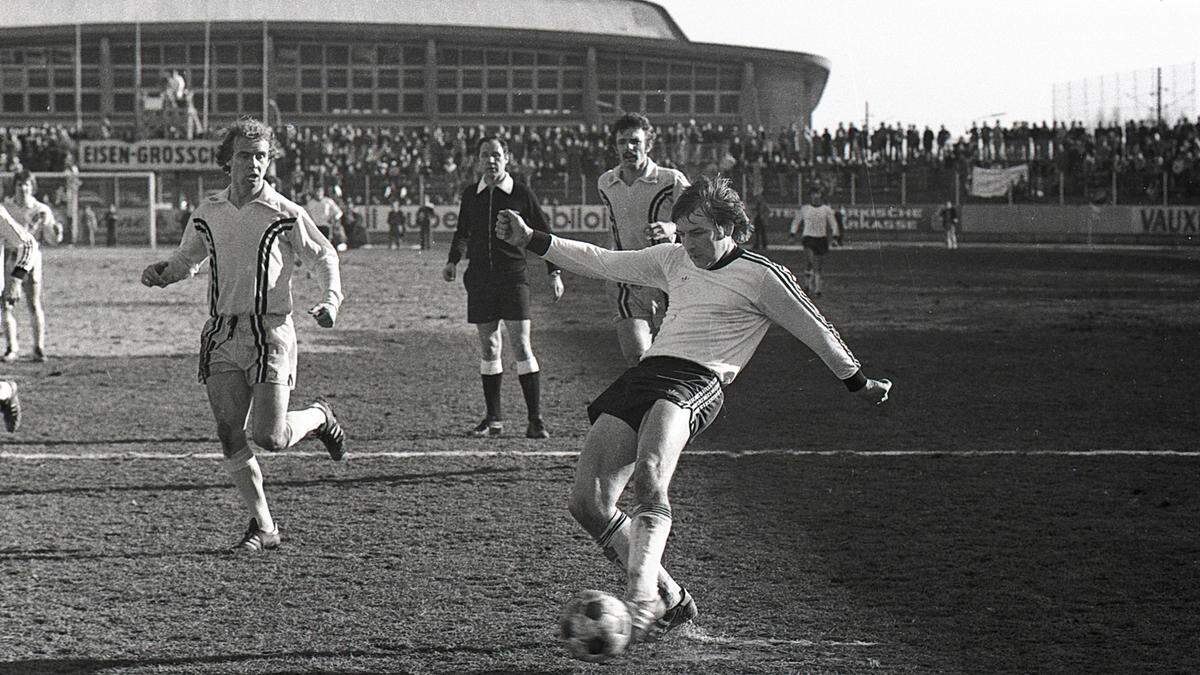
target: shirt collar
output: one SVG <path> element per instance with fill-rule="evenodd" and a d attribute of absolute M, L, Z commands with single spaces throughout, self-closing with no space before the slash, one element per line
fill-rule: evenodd
<path fill-rule="evenodd" d="M 511 194 L 514 186 L 514 181 L 510 173 L 506 173 L 504 178 L 494 187 L 496 187 L 507 194 Z M 477 194 L 480 193 L 489 187 L 485 179 L 481 178 L 477 186 Z"/>
<path fill-rule="evenodd" d="M 264 181 L 263 187 L 256 197 L 247 203 L 260 203 L 271 208 L 276 208 L 280 204 L 281 196 L 270 184 Z M 230 187 L 225 188 L 208 198 L 213 201 L 225 201 L 230 203 Z"/>
<path fill-rule="evenodd" d="M 659 168 L 652 158 L 647 158 L 647 163 L 642 173 L 635 179 L 635 183 L 639 181 L 646 182 L 652 184 L 657 184 L 659 180 Z M 608 182 L 610 186 L 622 181 L 619 166 L 613 170 Z"/>
<path fill-rule="evenodd" d="M 731 250 L 709 267 L 706 269 L 713 271 L 720 269 L 728 265 L 738 258 L 741 257 L 744 251 L 740 246 L 735 245 Z"/>

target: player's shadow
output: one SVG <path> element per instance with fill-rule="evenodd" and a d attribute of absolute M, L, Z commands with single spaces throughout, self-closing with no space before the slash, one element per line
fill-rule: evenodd
<path fill-rule="evenodd" d="M 390 475 L 377 475 L 347 478 L 330 477 L 314 479 L 271 481 L 272 488 L 304 488 L 318 486 L 336 486 L 349 488 L 364 485 L 384 484 L 390 487 L 426 483 L 433 481 L 450 481 L 487 476 L 520 475 L 524 480 L 531 471 L 544 470 L 562 471 L 557 467 L 545 467 L 541 469 L 534 467 L 484 467 L 475 469 Z M 171 484 L 165 485 L 76 486 L 48 488 L 17 488 L 0 490 L 0 497 L 44 495 L 84 495 L 114 492 L 193 492 L 209 490 L 229 490 L 230 484 L 222 483 Z"/>

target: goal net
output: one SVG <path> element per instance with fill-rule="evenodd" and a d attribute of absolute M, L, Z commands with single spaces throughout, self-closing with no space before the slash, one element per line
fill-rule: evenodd
<path fill-rule="evenodd" d="M 111 209 L 115 210 L 116 226 L 111 235 L 113 244 L 124 246 L 148 246 L 155 249 L 159 243 L 167 243 L 159 237 L 156 178 L 153 172 L 33 172 L 37 182 L 35 197 L 50 206 L 63 230 L 63 244 L 87 245 L 91 243 L 102 245 L 109 243 L 110 233 L 106 229 L 105 214 Z M 2 172 L 0 176 L 0 196 L 9 197 L 12 192 L 12 172 Z M 89 232 L 85 211 L 90 208 L 95 218 L 95 229 Z"/>

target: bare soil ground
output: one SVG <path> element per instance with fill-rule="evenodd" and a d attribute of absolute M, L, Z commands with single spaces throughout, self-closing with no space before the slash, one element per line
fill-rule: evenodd
<path fill-rule="evenodd" d="M 533 341 L 543 368 L 550 441 L 468 439 L 462 433 L 481 417 L 476 345 L 461 286 L 440 281 L 444 252 L 356 250 L 342 258 L 347 298 L 338 328 L 327 332 L 298 316 L 302 354 L 295 402 L 328 395 L 350 430 L 350 460 L 332 464 L 312 441 L 262 461 L 285 546 L 267 555 L 240 558 L 225 551 L 244 529 L 245 517 L 223 471 L 203 389 L 195 383 L 195 349 L 205 313 L 206 278 L 155 291 L 136 285 L 141 267 L 162 254 L 143 249 L 51 249 L 46 254 L 51 362 L 3 365 L 0 375 L 19 381 L 27 413 L 23 430 L 0 438 L 0 672 L 788 672 L 1183 672 L 1200 670 L 1200 462 L 1196 400 L 1200 400 L 1200 255 L 1190 250 L 968 247 L 959 250 L 861 245 L 828 256 L 828 291 L 817 301 L 871 374 L 895 380 L 894 398 L 883 410 L 860 405 L 802 344 L 775 328 L 728 394 L 720 419 L 686 452 L 672 489 L 675 524 L 666 565 L 695 595 L 702 611 L 695 625 L 600 668 L 569 660 L 554 637 L 557 611 L 574 592 L 592 586 L 620 593 L 622 581 L 565 511 L 574 458 L 588 427 L 583 406 L 622 370 L 600 282 L 566 275 L 567 297 L 553 306 L 539 280 Z M 503 385 L 510 428 L 519 433 L 524 412 L 515 376 Z M 310 281 L 295 288 L 301 308 L 315 300 Z M 799 272 L 798 251 L 768 253 Z"/>

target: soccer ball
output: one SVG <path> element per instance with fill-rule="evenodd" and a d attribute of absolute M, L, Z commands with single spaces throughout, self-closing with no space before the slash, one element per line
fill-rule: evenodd
<path fill-rule="evenodd" d="M 573 597 L 564 607 L 559 622 L 560 634 L 572 658 L 595 663 L 601 663 L 623 652 L 629 644 L 631 633 L 631 615 L 625 603 L 614 595 L 597 590 L 585 590 Z"/>

